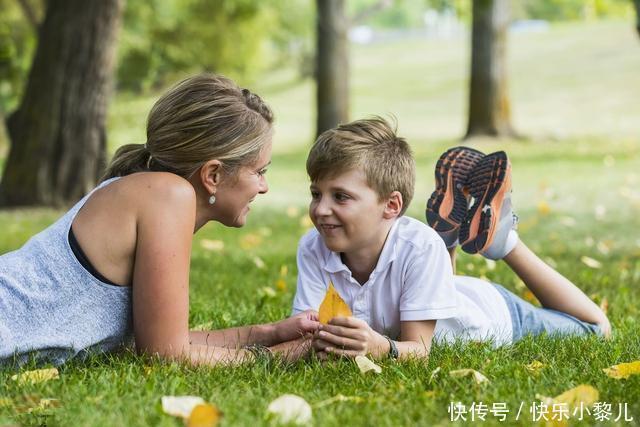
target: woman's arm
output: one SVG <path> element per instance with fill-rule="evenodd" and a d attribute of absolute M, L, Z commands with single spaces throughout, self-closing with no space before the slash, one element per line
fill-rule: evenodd
<path fill-rule="evenodd" d="M 389 340 L 374 330 L 365 322 L 354 317 L 336 317 L 330 321 L 328 325 L 322 325 L 320 331 L 316 333 L 314 337 L 313 346 L 316 351 L 354 357 L 358 355 L 365 355 L 369 354 L 375 358 L 383 357 L 389 354 L 390 347 Z M 414 357 L 428 358 L 436 320 L 427 320 L 425 321 L 417 321 L 401 322 L 401 333 L 400 340 L 395 342 L 398 349 L 399 358 Z"/>
<path fill-rule="evenodd" d="M 273 323 L 267 324 L 238 327 L 220 330 L 208 331 L 190 331 L 190 340 L 191 344 L 207 345 L 221 347 L 236 348 L 252 344 L 258 344 L 266 346 L 272 346 L 280 343 L 292 341 L 314 332 L 318 329 L 319 325 L 318 321 L 317 312 L 310 309 L 289 318 Z"/>

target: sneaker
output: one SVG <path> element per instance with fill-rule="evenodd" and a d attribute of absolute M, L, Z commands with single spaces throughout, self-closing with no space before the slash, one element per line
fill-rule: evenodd
<path fill-rule="evenodd" d="M 475 166 L 485 155 L 480 151 L 466 147 L 455 147 L 448 150 L 440 156 L 435 168 L 435 178 L 436 188 L 428 200 L 426 208 L 426 216 L 427 222 L 444 240 L 448 249 L 458 244 L 459 227 L 465 218 L 467 211 L 467 186 L 468 176 Z"/>
<path fill-rule="evenodd" d="M 517 218 L 512 212 L 511 197 L 511 165 L 504 150 L 486 156 L 478 162 L 470 174 L 468 179 L 470 196 L 470 205 L 466 217 L 461 226 L 459 236 L 462 248 L 467 253 L 474 254 L 479 252 L 486 257 L 492 259 L 501 259 L 510 252 L 518 241 L 518 237 L 516 232 Z"/>

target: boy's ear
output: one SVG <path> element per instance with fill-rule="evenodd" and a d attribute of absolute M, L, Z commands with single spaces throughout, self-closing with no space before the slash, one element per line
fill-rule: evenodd
<path fill-rule="evenodd" d="M 403 202 L 402 195 L 399 191 L 393 191 L 388 198 L 387 198 L 383 215 L 384 219 L 390 219 L 398 217 L 402 211 L 403 206 Z"/>
<path fill-rule="evenodd" d="M 206 162 L 201 168 L 199 172 L 199 176 L 204 188 L 208 194 L 215 194 L 220 183 L 222 179 L 222 163 L 218 160 L 213 159 Z"/>

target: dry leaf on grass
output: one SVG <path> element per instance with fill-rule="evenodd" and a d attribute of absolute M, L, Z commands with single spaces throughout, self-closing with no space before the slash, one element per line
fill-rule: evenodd
<path fill-rule="evenodd" d="M 276 287 L 279 291 L 283 292 L 287 290 L 287 284 L 285 280 L 281 278 L 279 278 L 276 282 Z"/>
<path fill-rule="evenodd" d="M 352 316 L 351 310 L 335 289 L 333 283 L 329 282 L 329 288 L 319 308 L 319 322 L 326 325 L 332 318 L 340 316 L 348 317 Z"/>
<path fill-rule="evenodd" d="M 201 397 L 195 396 L 163 396 L 161 400 L 163 412 L 170 415 L 187 419 L 190 415 L 193 409 L 198 405 L 204 404 L 205 402 Z"/>
<path fill-rule="evenodd" d="M 601 262 L 597 260 L 587 256 L 582 256 L 580 259 L 582 263 L 591 268 L 596 269 L 600 269 L 602 266 Z"/>
<path fill-rule="evenodd" d="M 312 418 L 312 408 L 302 397 L 290 394 L 286 394 L 279 397 L 270 403 L 267 409 L 267 416 L 279 424 L 283 424 L 306 425 L 310 423 Z"/>
<path fill-rule="evenodd" d="M 584 406 L 589 406 L 599 400 L 599 393 L 597 389 L 590 385 L 582 384 L 578 386 L 568 390 L 552 399 L 556 403 L 566 403 L 569 407 L 573 408 L 580 405 L 581 401 Z"/>
<path fill-rule="evenodd" d="M 382 372 L 382 368 L 366 357 L 366 356 L 359 355 L 355 357 L 355 361 L 358 367 L 363 374 L 369 371 L 372 371 L 378 374 Z"/>
<path fill-rule="evenodd" d="M 623 363 L 611 366 L 602 370 L 610 377 L 616 379 L 626 379 L 630 376 L 640 374 L 640 360 L 632 362 Z"/>
<path fill-rule="evenodd" d="M 201 247 L 206 250 L 213 251 L 220 251 L 224 249 L 224 242 L 220 240 L 202 239 L 200 242 Z"/>
<path fill-rule="evenodd" d="M 187 423 L 187 427 L 213 427 L 217 425 L 221 417 L 221 413 L 215 405 L 210 404 L 206 403 L 207 404 L 199 404 L 194 407 L 189 416 Z"/>
<path fill-rule="evenodd" d="M 489 381 L 487 377 L 486 377 L 481 373 L 473 369 L 460 369 L 458 370 L 450 371 L 449 374 L 452 377 L 463 377 L 470 376 L 474 379 L 477 384 L 481 384 Z"/>
<path fill-rule="evenodd" d="M 59 371 L 55 368 L 50 368 L 48 369 L 41 369 L 22 372 L 14 375 L 10 378 L 18 383 L 18 384 L 35 383 L 43 382 L 59 378 Z"/>
<path fill-rule="evenodd" d="M 541 362 L 537 360 L 535 360 L 530 363 L 526 365 L 525 364 L 525 368 L 528 372 L 533 373 L 537 373 L 546 366 Z"/>

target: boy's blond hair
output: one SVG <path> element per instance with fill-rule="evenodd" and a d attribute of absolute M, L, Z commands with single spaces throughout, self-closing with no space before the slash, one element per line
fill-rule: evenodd
<path fill-rule="evenodd" d="M 327 178 L 331 178 L 354 169 L 359 169 L 364 172 L 369 186 L 376 192 L 381 200 L 387 197 L 394 191 L 398 191 L 402 194 L 403 206 L 400 215 L 404 214 L 413 197 L 415 177 L 415 164 L 410 147 L 405 139 L 397 136 L 395 128 L 378 115 L 371 118 L 354 121 L 323 132 L 314 143 L 308 156 L 306 166 L 308 174 L 312 182 Z"/>

